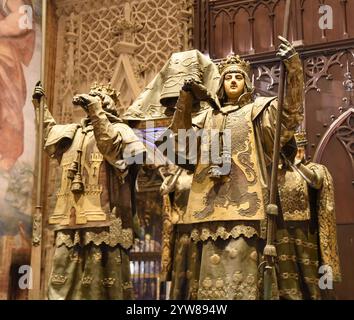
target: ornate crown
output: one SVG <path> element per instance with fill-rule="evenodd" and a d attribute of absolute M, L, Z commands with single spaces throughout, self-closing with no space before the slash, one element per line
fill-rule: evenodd
<path fill-rule="evenodd" d="M 98 85 L 97 83 L 94 83 L 92 87 L 91 85 L 90 91 L 93 91 L 100 92 L 107 95 L 111 97 L 116 104 L 118 102 L 118 98 L 120 94 L 119 91 L 117 94 L 117 91 L 113 88 L 112 87 L 110 82 L 108 85 L 104 85 L 102 84 Z"/>
<path fill-rule="evenodd" d="M 308 141 L 307 140 L 306 131 L 301 131 L 294 134 L 295 138 L 295 139 L 298 146 L 303 146 L 307 145 Z"/>
<path fill-rule="evenodd" d="M 232 54 L 228 56 L 227 57 L 227 58 L 220 62 L 218 66 L 220 74 L 222 75 L 228 72 L 235 71 L 241 71 L 244 73 L 249 76 L 251 70 L 250 63 L 241 58 L 239 55 Z"/>

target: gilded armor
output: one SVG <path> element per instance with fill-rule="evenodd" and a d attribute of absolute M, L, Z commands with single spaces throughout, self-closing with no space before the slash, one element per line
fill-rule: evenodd
<path fill-rule="evenodd" d="M 87 115 L 80 123 L 57 125 L 46 106 L 44 116 L 44 127 L 45 149 L 50 156 L 58 160 L 60 168 L 59 184 L 54 211 L 49 217 L 49 224 L 53 225 L 55 234 L 55 249 L 51 276 L 49 282 L 48 299 L 131 299 L 133 294 L 130 276 L 129 258 L 127 252 L 133 244 L 133 220 L 132 191 L 139 164 L 143 159 L 145 148 L 131 128 L 122 122 L 115 109 L 116 93 L 111 87 L 95 85 L 89 93 L 74 96 L 73 104 L 82 107 Z M 34 106 L 38 105 L 39 97 L 43 97 L 44 92 L 40 85 L 36 85 L 34 97 Z"/>

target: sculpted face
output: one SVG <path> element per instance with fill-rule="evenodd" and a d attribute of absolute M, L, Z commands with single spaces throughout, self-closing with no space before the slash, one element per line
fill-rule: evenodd
<path fill-rule="evenodd" d="M 241 73 L 235 72 L 230 72 L 225 75 L 224 82 L 224 89 L 229 101 L 237 101 L 238 98 L 244 93 L 245 81 L 244 77 Z"/>
<path fill-rule="evenodd" d="M 301 161 L 305 159 L 305 148 L 303 147 L 299 147 L 298 145 L 298 148 L 296 158 L 297 160 Z"/>

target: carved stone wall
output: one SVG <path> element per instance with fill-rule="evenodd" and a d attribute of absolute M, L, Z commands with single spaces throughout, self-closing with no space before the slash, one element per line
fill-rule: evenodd
<path fill-rule="evenodd" d="M 194 8 L 195 12 L 195 47 L 204 52 L 208 52 L 213 59 L 222 58 L 232 51 L 243 55 L 264 53 L 273 51 L 279 43 L 277 35 L 282 33 L 284 16 L 285 0 L 196 0 Z M 354 37 L 354 25 L 351 19 L 351 14 L 354 8 L 354 2 L 349 0 L 293 0 L 291 4 L 291 17 L 289 33 L 289 39 L 300 45 L 308 45 L 348 39 Z M 318 23 L 322 15 L 319 11 L 320 5 L 330 5 L 333 11 L 333 29 L 321 30 Z"/>
<path fill-rule="evenodd" d="M 123 1 L 105 0 L 101 1 L 85 0 L 57 0 L 58 32 L 56 75 L 56 82 L 54 108 L 55 115 L 63 122 L 71 121 L 79 116 L 79 112 L 72 111 L 71 98 L 77 92 L 87 90 L 93 82 L 110 82 L 116 73 L 120 56 L 126 54 L 130 57 L 124 62 L 125 66 L 117 77 L 135 78 L 135 87 L 131 91 L 132 81 L 119 82 L 120 87 L 115 88 L 121 92 L 120 102 L 123 109 L 127 107 L 139 92 L 154 76 L 173 52 L 190 49 L 192 40 L 192 9 L 191 0 L 135 0 Z"/>

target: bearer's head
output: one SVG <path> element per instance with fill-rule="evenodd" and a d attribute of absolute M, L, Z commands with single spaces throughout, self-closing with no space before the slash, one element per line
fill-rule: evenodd
<path fill-rule="evenodd" d="M 246 93 L 253 93 L 253 87 L 249 77 L 250 69 L 250 64 L 236 55 L 231 55 L 219 64 L 219 70 L 221 77 L 219 86 L 218 95 L 221 103 L 230 102 L 237 102 L 242 95 Z"/>
<path fill-rule="evenodd" d="M 115 92 L 117 91 L 111 87 L 111 84 L 105 85 L 98 85 L 95 83 L 91 88 L 89 94 L 92 96 L 96 96 L 100 98 L 101 98 L 102 103 L 102 107 L 105 111 L 115 115 L 118 115 L 117 107 L 118 101 L 119 93 Z"/>
<path fill-rule="evenodd" d="M 224 89 L 225 94 L 229 102 L 230 101 L 238 101 L 239 97 L 244 93 L 245 85 L 245 79 L 242 73 L 236 71 L 232 71 L 226 74 L 225 74 L 223 83 Z"/>
<path fill-rule="evenodd" d="M 308 142 L 306 137 L 306 133 L 305 131 L 301 131 L 297 133 L 296 132 L 295 137 L 297 148 L 297 152 L 296 159 L 299 161 L 304 161 L 305 159 L 306 154 L 305 153 L 306 147 Z"/>

